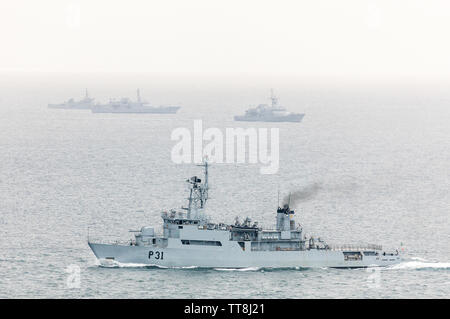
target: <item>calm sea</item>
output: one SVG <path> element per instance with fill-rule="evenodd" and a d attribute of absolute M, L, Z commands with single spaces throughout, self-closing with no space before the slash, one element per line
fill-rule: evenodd
<path fill-rule="evenodd" d="M 0 297 L 5 298 L 315 298 L 417 298 L 446 297 L 450 296 L 450 94 L 448 88 L 423 88 L 418 85 L 393 89 L 385 86 L 335 84 L 285 79 L 214 79 L 181 77 L 175 79 L 144 75 L 26 75 L 4 75 L 0 80 Z M 87 244 L 88 229 L 98 237 L 128 239 L 133 235 L 129 231 L 147 225 L 161 226 L 160 210 L 185 206 L 186 190 L 184 179 L 201 172 L 194 165 L 176 164 L 171 161 L 171 132 L 179 126 L 193 130 L 193 122 L 202 118 L 204 128 L 250 127 L 263 128 L 280 127 L 280 168 L 276 175 L 261 175 L 259 164 L 216 164 L 210 168 L 210 198 L 208 212 L 212 220 L 233 223 L 236 216 L 249 217 L 264 224 L 274 224 L 278 188 L 282 194 L 316 185 L 317 193 L 296 206 L 297 217 L 307 234 L 318 236 L 331 243 L 378 243 L 389 249 L 400 249 L 405 258 L 404 263 L 377 271 L 322 269 L 164 269 L 123 265 L 112 268 L 100 267 Z M 84 96 L 85 87 L 101 102 L 124 96 L 134 97 L 136 87 L 153 104 L 179 104 L 183 107 L 176 115 L 94 114 L 85 110 L 48 110 L 47 104 Z M 233 115 L 242 114 L 248 106 L 267 102 L 270 87 L 275 87 L 282 104 L 292 111 L 306 113 L 302 123 L 256 123 L 234 122 Z M 68 288 L 69 269 L 80 268 L 80 288 Z"/>

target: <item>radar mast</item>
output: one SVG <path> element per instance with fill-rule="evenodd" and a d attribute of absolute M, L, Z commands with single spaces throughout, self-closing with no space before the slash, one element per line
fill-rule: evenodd
<path fill-rule="evenodd" d="M 138 87 L 137 92 L 137 102 L 139 102 L 140 104 L 141 100 L 140 94 L 140 90 Z"/>
<path fill-rule="evenodd" d="M 188 199 L 188 203 L 187 212 L 187 218 L 190 219 L 191 217 L 191 212 L 197 214 L 198 210 L 203 209 L 205 206 L 208 199 L 208 188 L 209 190 L 208 181 L 208 167 L 209 165 L 207 160 L 205 159 L 203 163 L 198 165 L 204 167 L 204 179 L 203 184 L 201 179 L 196 176 L 191 177 L 191 178 L 186 180 L 187 183 L 189 183 L 189 188 L 190 194 Z"/>
<path fill-rule="evenodd" d="M 272 108 L 278 107 L 277 106 L 278 102 L 278 98 L 274 95 L 274 91 L 275 90 L 271 89 L 271 95 L 270 100 L 271 98 L 271 104 Z"/>

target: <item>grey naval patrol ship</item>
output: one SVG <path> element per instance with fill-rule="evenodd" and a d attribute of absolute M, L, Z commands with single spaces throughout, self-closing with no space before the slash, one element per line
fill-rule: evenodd
<path fill-rule="evenodd" d="M 147 102 L 141 99 L 139 88 L 137 91 L 137 100 L 133 101 L 128 98 L 122 98 L 118 100 L 112 100 L 107 104 L 98 104 L 92 107 L 91 109 L 93 113 L 146 113 L 169 114 L 174 114 L 179 110 L 180 106 L 152 106 Z"/>
<path fill-rule="evenodd" d="M 88 94 L 88 90 L 86 89 L 85 93 L 85 97 L 81 100 L 77 101 L 72 98 L 62 103 L 58 104 L 48 104 L 49 109 L 50 108 L 59 109 L 91 109 L 91 108 L 94 104 L 94 98 L 90 98 Z"/>
<path fill-rule="evenodd" d="M 276 210 L 276 227 L 272 229 L 263 229 L 247 218 L 241 223 L 237 217 L 235 224 L 213 223 L 207 218 L 204 211 L 208 196 L 208 163 L 204 162 L 203 166 L 205 171 L 204 181 L 195 176 L 187 180 L 190 192 L 187 207 L 182 211 L 162 211 L 163 233 L 158 235 L 153 227 L 145 226 L 135 234 L 135 238 L 127 242 L 117 242 L 109 243 L 88 239 L 88 244 L 102 265 L 119 263 L 126 264 L 142 264 L 161 267 L 247 268 L 252 267 L 283 268 L 305 268 L 318 267 L 351 268 L 392 265 L 401 261 L 398 251 L 394 253 L 383 252 L 380 245 L 329 245 L 323 239 L 304 236 L 302 227 L 294 220 L 295 212 L 286 204 Z"/>
<path fill-rule="evenodd" d="M 255 108 L 251 108 L 246 111 L 244 115 L 240 116 L 235 116 L 233 120 L 238 121 L 278 122 L 300 122 L 303 118 L 305 114 L 288 112 L 284 107 L 278 105 L 278 98 L 273 94 L 273 90 L 271 90 L 271 106 L 264 104 L 260 104 Z"/>

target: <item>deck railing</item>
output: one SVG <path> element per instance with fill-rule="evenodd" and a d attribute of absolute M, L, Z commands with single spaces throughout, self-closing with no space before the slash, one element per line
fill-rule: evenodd
<path fill-rule="evenodd" d="M 328 245 L 328 246 L 331 250 L 346 251 L 361 251 L 374 250 L 378 251 L 382 250 L 382 245 L 370 244 L 341 244 L 339 245 Z"/>
<path fill-rule="evenodd" d="M 124 245 L 130 245 L 130 243 L 135 243 L 136 241 L 133 234 L 129 239 L 118 238 L 117 236 L 109 235 L 111 236 L 105 235 L 101 235 L 103 236 L 89 236 L 87 240 L 91 243 L 109 244 Z M 163 233 L 156 233 L 155 231 L 155 237 L 159 238 L 163 237 Z"/>
<path fill-rule="evenodd" d="M 93 237 L 89 237 L 89 239 L 88 239 L 90 243 L 105 244 L 127 245 L 131 245 L 129 244 L 133 241 L 134 242 L 136 241 L 133 239 L 126 240 L 120 239 L 105 238 Z"/>

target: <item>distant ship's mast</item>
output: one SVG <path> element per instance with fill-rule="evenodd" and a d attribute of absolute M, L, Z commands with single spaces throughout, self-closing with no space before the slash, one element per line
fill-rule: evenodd
<path fill-rule="evenodd" d="M 271 98 L 271 104 L 272 108 L 275 108 L 276 107 L 278 102 L 278 98 L 274 95 L 274 91 L 275 90 L 271 89 L 271 95 L 270 100 Z"/>
<path fill-rule="evenodd" d="M 208 181 L 208 163 L 206 159 L 203 164 L 197 165 L 204 167 L 204 180 L 203 185 L 200 179 L 196 176 L 191 177 L 190 179 L 186 180 L 190 185 L 190 194 L 188 200 L 189 200 L 187 210 L 187 216 L 190 220 L 192 211 L 196 212 L 200 209 L 204 208 L 208 199 L 208 188 L 209 190 Z"/>
<path fill-rule="evenodd" d="M 141 103 L 139 102 L 141 102 L 140 91 L 138 87 L 137 92 L 137 102 Z"/>

